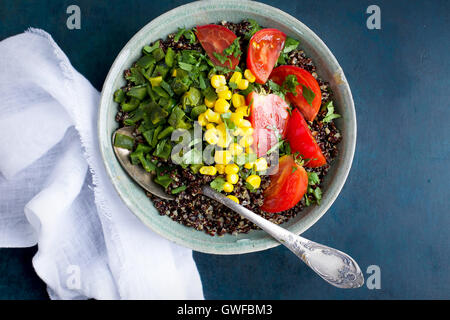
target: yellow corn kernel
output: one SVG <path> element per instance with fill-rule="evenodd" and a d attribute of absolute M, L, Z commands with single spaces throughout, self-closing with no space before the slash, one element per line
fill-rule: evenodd
<path fill-rule="evenodd" d="M 221 132 L 219 133 L 226 134 L 227 130 L 227 129 L 226 125 L 222 122 L 223 123 L 218 124 L 216 127 L 217 130 Z"/>
<path fill-rule="evenodd" d="M 243 147 L 236 143 L 234 143 L 230 145 L 228 149 L 233 156 L 237 156 L 241 154 L 244 150 L 243 151 Z"/>
<path fill-rule="evenodd" d="M 249 108 L 246 106 L 242 106 L 237 108 L 236 107 L 235 113 L 239 114 L 243 117 L 245 117 L 249 116 Z"/>
<path fill-rule="evenodd" d="M 236 125 L 241 128 L 251 128 L 251 122 L 245 119 L 240 119 L 237 123 L 235 122 Z"/>
<path fill-rule="evenodd" d="M 204 137 L 207 143 L 214 145 L 218 143 L 219 139 L 219 137 L 216 129 L 214 128 L 210 129 L 209 129 L 205 132 Z"/>
<path fill-rule="evenodd" d="M 241 130 L 242 135 L 241 133 L 241 135 L 245 136 L 249 136 L 253 134 L 254 130 L 252 127 L 248 127 L 246 128 L 240 128 Z"/>
<path fill-rule="evenodd" d="M 177 70 L 175 69 L 173 69 L 172 73 L 172 77 L 176 77 L 177 74 Z"/>
<path fill-rule="evenodd" d="M 206 125 L 206 129 L 208 130 L 211 129 L 215 129 L 215 125 L 213 123 L 209 123 Z"/>
<path fill-rule="evenodd" d="M 252 147 L 248 146 L 250 147 L 246 147 L 245 149 L 246 153 L 250 154 L 254 154 L 255 153 Z"/>
<path fill-rule="evenodd" d="M 230 120 L 234 123 L 239 127 L 239 122 L 243 120 L 243 116 L 242 118 L 241 114 L 236 113 L 232 113 L 230 117 Z"/>
<path fill-rule="evenodd" d="M 230 182 L 225 182 L 223 186 L 223 191 L 224 191 L 228 193 L 232 192 L 234 189 L 234 188 L 233 184 L 229 183 Z"/>
<path fill-rule="evenodd" d="M 208 123 L 208 121 L 207 121 L 205 113 L 203 113 L 199 115 L 198 118 L 198 123 L 202 126 L 206 126 Z"/>
<path fill-rule="evenodd" d="M 217 143 L 218 146 L 222 148 L 227 148 L 228 146 L 231 142 L 231 137 L 230 137 L 226 134 L 221 134 L 219 131 L 219 139 Z"/>
<path fill-rule="evenodd" d="M 200 168 L 199 172 L 204 175 L 215 175 L 217 173 L 217 169 L 213 166 L 204 166 Z"/>
<path fill-rule="evenodd" d="M 226 79 L 224 75 L 213 75 L 210 80 L 211 84 L 214 88 L 218 88 L 222 86 L 226 85 Z"/>
<path fill-rule="evenodd" d="M 246 180 L 246 182 L 250 184 L 252 187 L 256 189 L 260 187 L 261 182 L 261 178 L 257 175 L 250 175 Z"/>
<path fill-rule="evenodd" d="M 232 195 L 229 195 L 226 197 L 230 199 L 238 204 L 239 204 L 239 199 L 236 197 Z"/>
<path fill-rule="evenodd" d="M 205 96 L 204 101 L 205 105 L 209 108 L 210 108 L 214 107 L 215 101 L 216 100 L 212 101 L 208 100 Z"/>
<path fill-rule="evenodd" d="M 232 131 L 232 135 L 234 136 L 238 136 L 243 135 L 242 133 L 242 129 L 237 127 L 238 128 L 236 128 Z"/>
<path fill-rule="evenodd" d="M 219 93 L 224 92 L 228 90 L 229 90 L 228 86 L 224 85 L 222 86 L 221 86 L 217 88 L 216 87 L 216 91 L 215 89 L 216 93 Z"/>
<path fill-rule="evenodd" d="M 207 109 L 204 113 L 206 118 L 209 122 L 213 122 L 217 123 L 221 115 L 215 112 L 211 109 Z"/>
<path fill-rule="evenodd" d="M 150 80 L 152 87 L 160 86 L 161 83 L 163 79 L 162 80 L 162 76 L 158 76 L 156 77 L 150 78 Z"/>
<path fill-rule="evenodd" d="M 227 174 L 226 177 L 227 182 L 228 182 L 232 184 L 236 184 L 239 180 L 239 176 L 236 174 Z"/>
<path fill-rule="evenodd" d="M 245 98 L 244 96 L 237 93 L 234 93 L 232 96 L 232 102 L 234 107 L 237 108 L 241 107 L 245 105 Z"/>
<path fill-rule="evenodd" d="M 225 173 L 228 174 L 237 174 L 239 171 L 239 167 L 238 165 L 233 163 L 234 164 L 227 164 L 225 167 Z"/>
<path fill-rule="evenodd" d="M 217 170 L 217 171 L 219 174 L 223 174 L 225 173 L 225 169 L 226 165 L 220 164 L 216 164 L 215 166 Z"/>
<path fill-rule="evenodd" d="M 255 161 L 255 165 L 256 171 L 262 171 L 267 170 L 268 166 L 267 160 L 264 158 L 260 158 Z"/>
<path fill-rule="evenodd" d="M 245 90 L 247 89 L 249 85 L 249 81 L 247 79 L 243 79 L 241 80 L 237 83 L 239 91 L 240 90 Z"/>
<path fill-rule="evenodd" d="M 219 92 L 217 94 L 219 98 L 222 98 L 226 100 L 230 100 L 232 97 L 232 92 L 230 90 L 227 90 Z"/>
<path fill-rule="evenodd" d="M 221 98 L 220 98 L 215 102 L 214 111 L 220 113 L 224 113 L 228 112 L 230 105 L 225 99 Z"/>
<path fill-rule="evenodd" d="M 255 82 L 256 79 L 252 72 L 248 69 L 246 69 L 244 73 L 244 77 L 251 83 Z"/>
<path fill-rule="evenodd" d="M 225 165 L 232 161 L 232 157 L 233 158 L 230 152 L 226 150 L 224 151 L 218 150 L 217 152 L 216 150 L 214 157 L 216 164 L 221 164 Z"/>
<path fill-rule="evenodd" d="M 245 163 L 244 166 L 246 169 L 252 169 L 254 167 L 255 163 L 256 162 L 248 162 L 250 163 Z"/>
<path fill-rule="evenodd" d="M 247 147 L 251 146 L 253 143 L 253 137 L 251 136 L 246 136 L 242 137 L 239 141 L 239 145 L 241 145 L 241 146 L 246 148 Z"/>
<path fill-rule="evenodd" d="M 233 73 L 232 77 L 231 77 L 229 82 L 233 82 L 237 84 L 242 78 L 242 73 L 237 71 Z"/>

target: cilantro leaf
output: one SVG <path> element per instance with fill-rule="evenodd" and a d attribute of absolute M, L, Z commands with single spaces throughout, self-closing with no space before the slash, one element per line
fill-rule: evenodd
<path fill-rule="evenodd" d="M 303 88 L 302 92 L 303 96 L 308 103 L 309 104 L 312 106 L 312 103 L 316 96 L 316 94 L 309 88 L 302 84 L 302 88 Z"/>
<path fill-rule="evenodd" d="M 313 194 L 316 199 L 317 204 L 319 204 L 319 206 L 322 198 L 322 192 L 320 188 L 318 187 L 314 189 Z"/>
<path fill-rule="evenodd" d="M 299 41 L 296 40 L 292 38 L 288 37 L 287 38 L 285 42 L 284 49 L 283 47 L 282 53 L 288 53 L 296 49 L 297 49 L 298 45 L 299 45 Z"/>
<path fill-rule="evenodd" d="M 221 117 L 227 129 L 234 130 L 236 127 L 235 123 L 232 121 L 231 120 L 231 112 L 229 112 L 221 114 Z"/>
<path fill-rule="evenodd" d="M 216 177 L 210 184 L 211 188 L 212 188 L 218 192 L 224 191 L 223 190 L 223 189 L 225 182 L 226 182 L 224 178 L 220 177 Z"/>
<path fill-rule="evenodd" d="M 340 118 L 341 116 L 341 115 L 334 113 L 334 106 L 332 101 L 330 101 L 323 107 L 327 109 L 327 113 L 323 120 L 321 121 L 324 123 L 328 123 L 332 121 L 333 119 Z"/>
<path fill-rule="evenodd" d="M 296 89 L 299 84 L 299 83 L 296 76 L 292 74 L 291 74 L 287 76 L 286 77 L 283 83 L 282 88 L 287 92 L 289 92 L 296 96 L 297 94 L 297 93 Z"/>
<path fill-rule="evenodd" d="M 321 182 L 320 181 L 318 174 L 314 172 L 307 172 L 308 178 L 308 184 L 312 186 L 313 185 L 317 185 Z"/>
<path fill-rule="evenodd" d="M 251 19 L 247 19 L 250 25 L 249 27 L 249 31 L 245 34 L 245 38 L 246 40 L 250 40 L 251 37 L 258 31 L 262 29 L 260 25 L 255 21 L 257 20 Z"/>

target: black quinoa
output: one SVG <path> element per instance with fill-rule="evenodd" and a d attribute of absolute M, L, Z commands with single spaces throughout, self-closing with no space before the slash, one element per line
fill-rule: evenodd
<path fill-rule="evenodd" d="M 169 160 L 164 164 L 169 164 L 168 172 L 174 181 L 168 188 L 168 192 L 182 185 L 186 185 L 186 190 L 179 193 L 173 201 L 167 201 L 147 193 L 148 197 L 152 200 L 155 207 L 161 215 L 165 215 L 178 222 L 189 227 L 204 231 L 212 236 L 217 235 L 247 233 L 253 229 L 259 229 L 254 224 L 233 211 L 201 194 L 202 186 L 211 182 L 215 177 L 198 174 L 193 174 L 191 170 L 173 165 Z M 263 203 L 263 190 L 270 184 L 270 176 L 261 176 L 261 187 L 255 192 L 250 192 L 243 184 L 241 178 L 234 188 L 233 194 L 239 199 L 240 204 L 274 223 L 279 224 L 286 222 L 298 214 L 306 207 L 304 198 L 294 207 L 286 211 L 278 213 L 270 213 L 262 211 L 260 207 Z M 305 168 L 309 172 L 316 172 L 322 182 L 330 167 L 330 163 L 339 155 L 337 146 L 341 140 L 341 135 L 333 122 L 322 123 L 327 110 L 320 110 L 314 122 L 309 122 L 312 133 L 326 158 L 327 164 L 319 168 Z M 289 53 L 287 64 L 298 66 L 310 72 L 317 80 L 322 92 L 322 104 L 332 100 L 332 93 L 327 82 L 323 81 L 316 73 L 316 68 L 312 60 L 306 56 L 303 50 L 295 50 Z M 170 34 L 166 39 L 160 41 L 160 47 L 166 50 L 169 46 L 176 51 L 187 49 L 201 51 L 203 50 L 198 42 L 191 44 L 183 35 L 178 42 L 173 41 L 175 34 Z M 250 24 L 246 21 L 239 23 L 234 23 L 223 21 L 220 24 L 232 30 L 240 39 L 243 55 L 245 54 L 248 41 L 244 40 Z M 126 112 L 119 111 L 115 117 L 120 127 L 124 126 L 123 122 L 128 116 Z M 134 135 L 137 141 L 142 141 L 142 137 L 136 131 Z M 245 68 L 245 56 L 242 56 L 240 68 Z M 124 89 L 128 90 L 132 84 L 127 83 Z M 131 71 L 125 70 L 125 75 Z M 313 188 L 322 186 L 319 184 Z M 313 201 L 311 195 L 309 200 Z"/>

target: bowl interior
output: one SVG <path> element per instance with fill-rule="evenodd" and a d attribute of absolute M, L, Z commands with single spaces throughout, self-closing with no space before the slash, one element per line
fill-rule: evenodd
<path fill-rule="evenodd" d="M 112 99 L 114 91 L 124 85 L 123 72 L 140 56 L 142 47 L 157 39 L 164 38 L 170 33 L 176 32 L 178 27 L 191 28 L 195 26 L 224 20 L 236 22 L 249 18 L 255 19 L 262 26 L 276 28 L 301 41 L 301 46 L 307 55 L 312 58 L 317 67 L 318 73 L 322 78 L 329 82 L 334 94 L 334 99 L 337 111 L 343 116 L 335 122 L 344 137 L 339 147 L 340 156 L 334 162 L 324 182 L 322 202 L 320 206 L 311 206 L 282 226 L 297 234 L 302 233 L 311 226 L 327 211 L 338 195 L 344 184 L 351 166 L 356 142 L 356 118 L 351 92 L 341 68 L 332 54 L 323 42 L 308 28 L 299 21 L 278 9 L 257 2 L 228 0 L 229 1 L 201 1 L 188 4 L 174 9 L 153 20 L 137 33 L 126 45 L 119 54 L 109 72 L 103 88 L 98 122 L 100 147 L 107 171 L 117 191 L 130 210 L 145 224 L 158 234 L 181 245 L 203 252 L 218 254 L 237 254 L 263 250 L 279 244 L 264 232 L 259 230 L 235 236 L 229 235 L 212 237 L 201 231 L 186 227 L 165 216 L 160 216 L 141 188 L 129 178 L 116 159 L 112 149 L 111 136 L 118 126 L 115 120 L 117 105 Z"/>

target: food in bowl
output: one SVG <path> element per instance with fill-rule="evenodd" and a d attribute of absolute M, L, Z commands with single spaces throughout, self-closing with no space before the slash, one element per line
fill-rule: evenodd
<path fill-rule="evenodd" d="M 333 121 L 339 117 L 333 104 L 331 91 L 327 83 L 318 77 L 314 64 L 299 47 L 299 41 L 286 36 L 283 32 L 272 28 L 262 28 L 252 19 L 238 23 L 224 22 L 196 27 L 191 30 L 181 28 L 175 33 L 142 48 L 142 55 L 124 74 L 127 84 L 115 92 L 114 99 L 120 106 L 115 119 L 122 126 L 134 126 L 133 138 L 116 134 L 114 145 L 132 150 L 130 157 L 133 164 L 143 166 L 168 193 L 175 196 L 175 200 L 164 200 L 147 193 L 159 213 L 187 226 L 215 235 L 245 233 L 257 227 L 236 213 L 201 194 L 201 187 L 206 184 L 267 219 L 278 224 L 288 221 L 308 205 L 320 205 L 322 194 L 320 186 L 338 152 L 337 146 L 342 138 Z"/>

